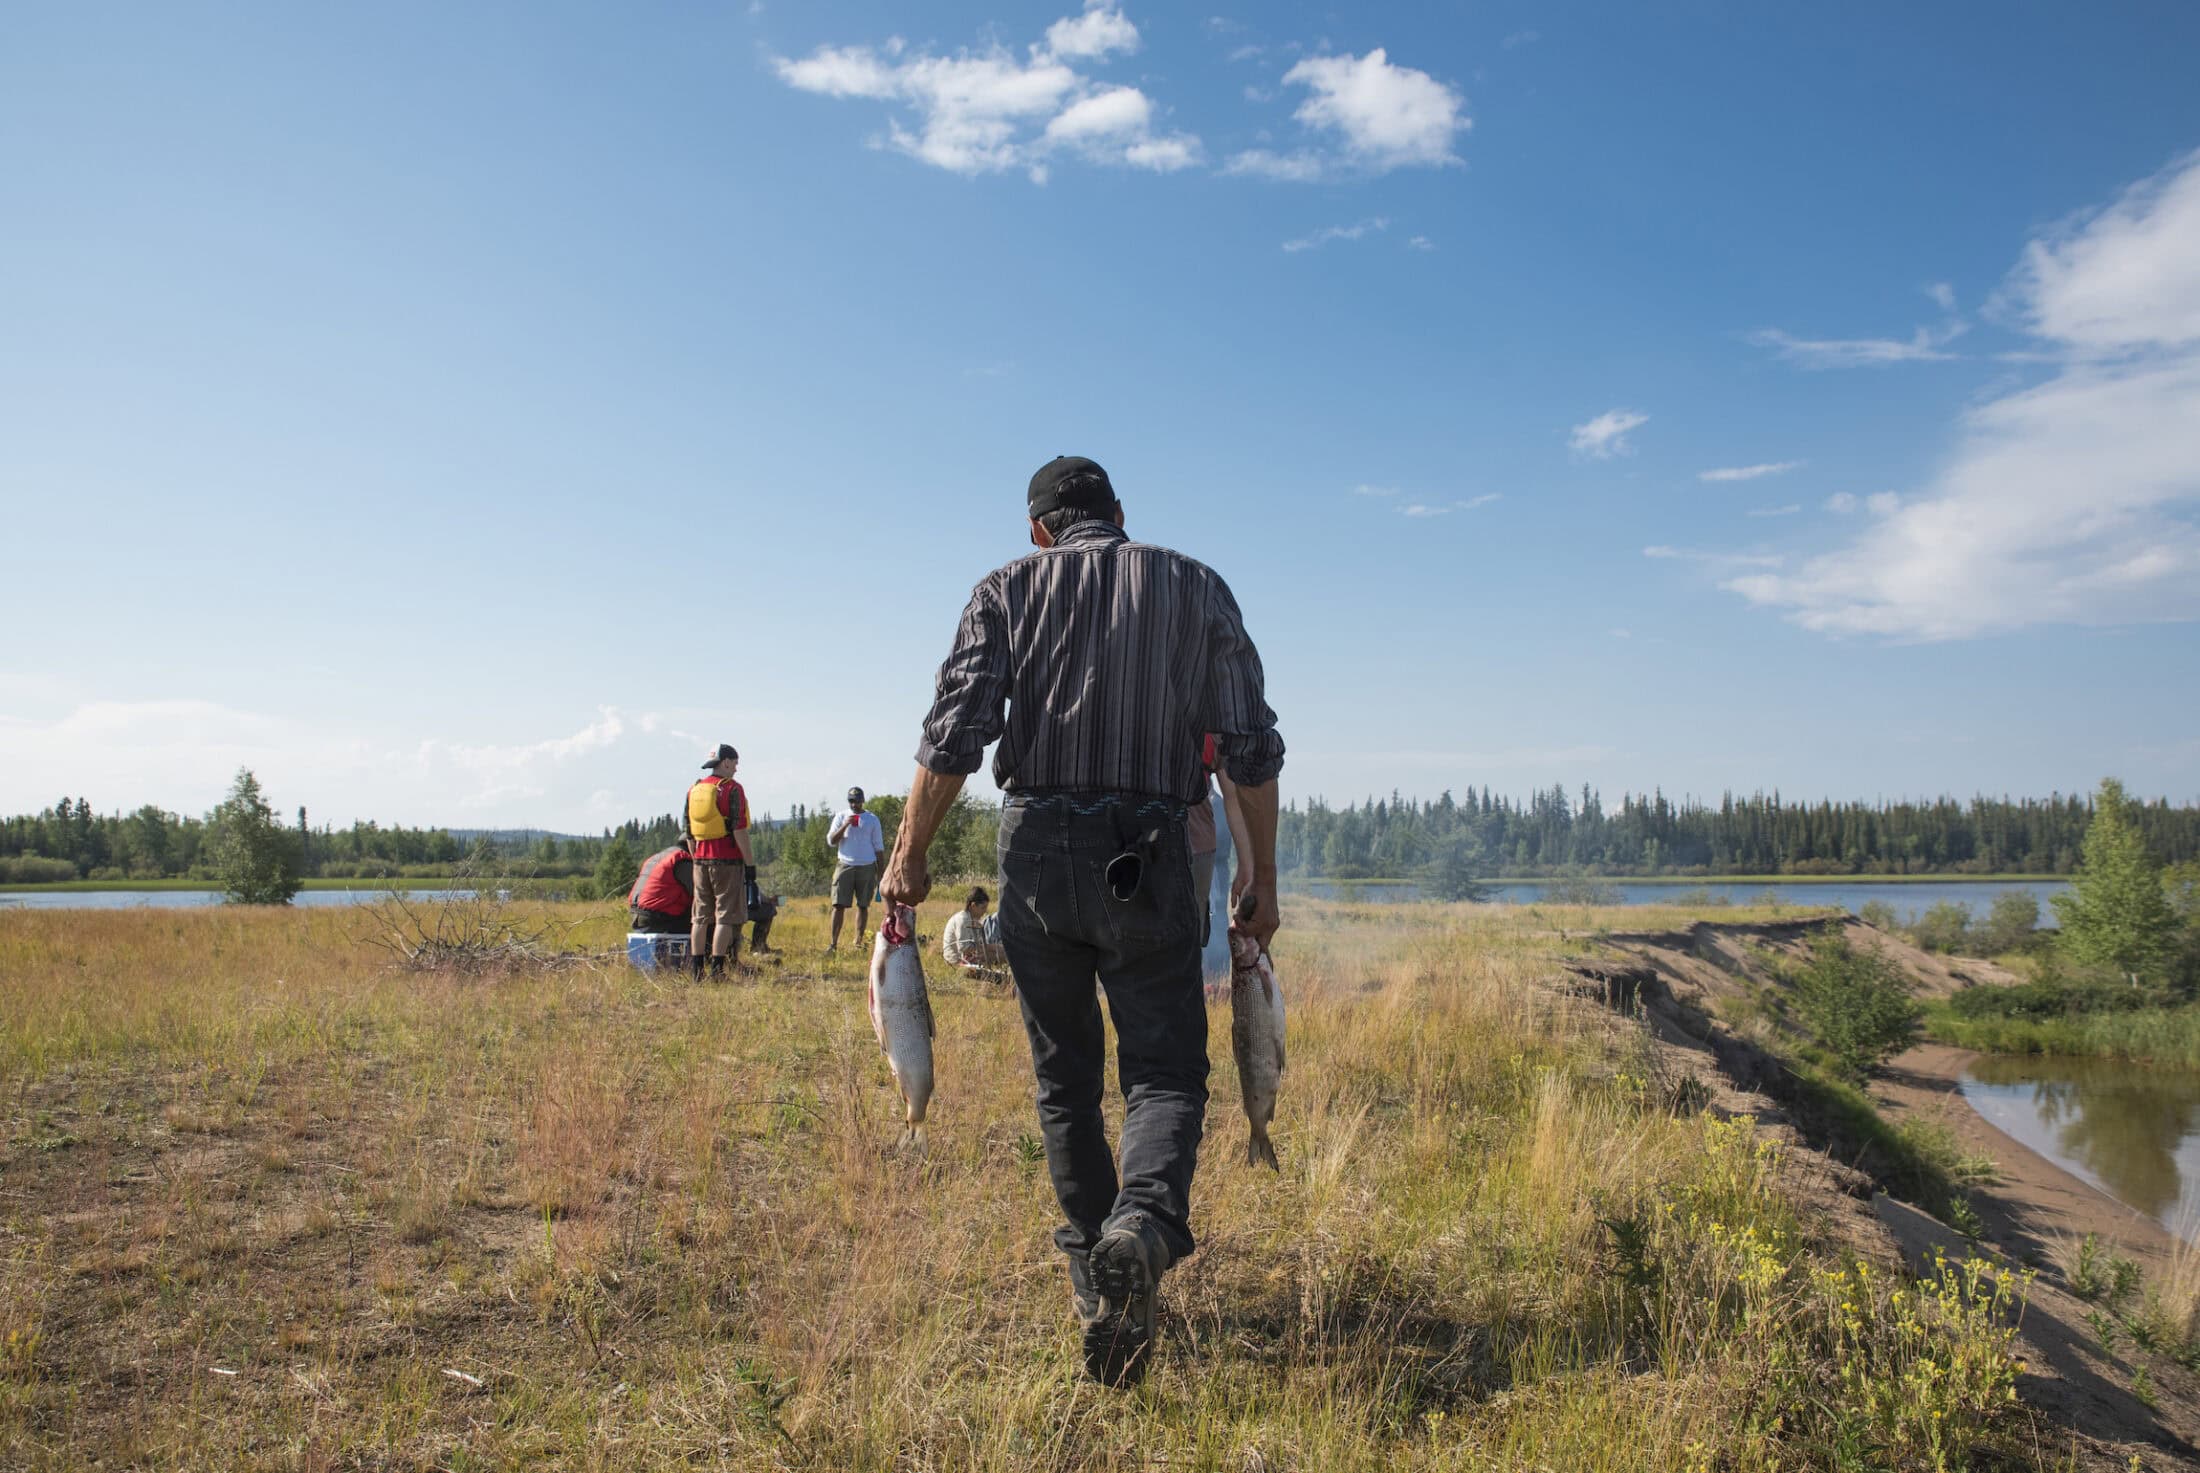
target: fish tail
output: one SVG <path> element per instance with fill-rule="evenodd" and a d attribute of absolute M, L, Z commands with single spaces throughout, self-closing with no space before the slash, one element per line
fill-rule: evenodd
<path fill-rule="evenodd" d="M 1247 1150 L 1247 1165 L 1263 1164 L 1280 1173 L 1280 1164 L 1274 1146 L 1265 1129 L 1255 1125 L 1250 1132 Z"/>

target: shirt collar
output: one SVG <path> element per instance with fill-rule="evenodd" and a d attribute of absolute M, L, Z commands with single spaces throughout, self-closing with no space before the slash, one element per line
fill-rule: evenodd
<path fill-rule="evenodd" d="M 1055 540 L 1056 547 L 1104 542 L 1124 542 L 1128 540 L 1126 530 L 1111 521 L 1096 518 L 1076 523 Z"/>

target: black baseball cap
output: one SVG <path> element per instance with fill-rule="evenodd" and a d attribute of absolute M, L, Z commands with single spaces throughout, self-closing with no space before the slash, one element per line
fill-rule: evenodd
<path fill-rule="evenodd" d="M 859 787 L 851 787 L 846 794 L 848 801 L 860 803 L 865 800 L 864 790 Z"/>
<path fill-rule="evenodd" d="M 1033 520 L 1062 508 L 1075 508 L 1100 513 L 1111 511 L 1118 499 L 1107 474 L 1101 466 L 1088 458 L 1076 456 L 1058 456 L 1039 469 L 1030 480 L 1027 495 L 1028 514 Z"/>
<path fill-rule="evenodd" d="M 721 743 L 716 749 L 715 753 L 704 760 L 700 766 L 704 769 L 713 768 L 721 762 L 727 760 L 738 760 L 738 754 L 735 748 L 729 744 Z"/>

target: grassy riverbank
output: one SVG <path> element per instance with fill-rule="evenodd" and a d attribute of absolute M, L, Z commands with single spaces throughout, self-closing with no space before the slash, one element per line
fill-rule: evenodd
<path fill-rule="evenodd" d="M 2045 1018 L 2005 1017 L 1960 1017 L 1944 1004 L 1927 1009 L 1926 1035 L 1936 1041 L 1985 1053 L 2036 1054 L 2118 1059 L 2147 1064 L 2200 1069 L 2200 1003 L 2180 1007 L 2085 1013 Z"/>
<path fill-rule="evenodd" d="M 467 975 L 401 973 L 356 939 L 356 915 L 308 910 L 0 914 L 0 1465 L 287 1469 L 318 1466 L 1113 1469 L 1659 1469 L 2063 1467 L 2016 1401 L 2004 1303 L 1963 1274 L 1920 1290 L 1858 1267 L 1823 1215 L 1796 1207 L 1807 1172 L 1741 1125 L 1674 1109 L 1689 1093 L 1642 1061 L 1639 1034 L 1559 998 L 1561 935 L 1644 921 L 1647 913 L 1299 902 L 1276 951 L 1293 1006 L 1276 1175 L 1245 1166 L 1225 1013 L 1214 1015 L 1215 1099 L 1197 1193 L 1202 1251 L 1170 1277 L 1157 1373 L 1133 1394 L 1101 1393 L 1078 1375 L 1014 1003 L 936 980 L 939 1074 L 928 1160 L 897 1157 L 889 1080 L 863 1016 L 860 958 L 822 956 L 820 907 L 795 905 L 777 933 L 791 957 L 758 981 L 703 988 L 606 964 Z M 609 907 L 521 907 L 587 950 L 612 946 L 623 924 Z"/>

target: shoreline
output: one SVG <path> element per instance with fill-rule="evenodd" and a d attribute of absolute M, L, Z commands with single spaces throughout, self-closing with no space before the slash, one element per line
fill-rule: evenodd
<path fill-rule="evenodd" d="M 1803 887 L 1817 885 L 1859 885 L 2069 883 L 2071 876 L 2051 874 L 1995 874 L 1823 875 L 1780 875 L 1746 874 L 1703 876 L 1643 876 L 1615 875 L 1567 876 L 1499 876 L 1478 880 L 1483 885 L 1558 884 L 1578 881 L 1597 884 L 1703 887 L 1743 884 Z M 1316 885 L 1343 887 L 1415 885 L 1424 883 L 1417 877 L 1335 879 L 1311 876 L 1286 881 L 1284 889 Z"/>
<path fill-rule="evenodd" d="M 1997 1178 L 1970 1189 L 1990 1239 L 2035 1262 L 2053 1262 L 2061 1244 L 2075 1244 L 2090 1232 L 2105 1246 L 2139 1259 L 2150 1278 L 2159 1281 L 2179 1254 L 2195 1251 L 2150 1215 L 2123 1202 L 2002 1131 L 1972 1106 L 1959 1087 L 1965 1070 L 1978 1051 L 1937 1043 L 1922 1043 L 1897 1056 L 1871 1085 L 1870 1094 L 1890 1123 L 1898 1123 L 1913 1112 L 1947 1126 L 1967 1151 L 1990 1156 L 1996 1162 Z"/>

